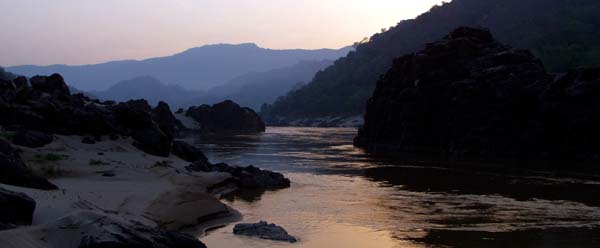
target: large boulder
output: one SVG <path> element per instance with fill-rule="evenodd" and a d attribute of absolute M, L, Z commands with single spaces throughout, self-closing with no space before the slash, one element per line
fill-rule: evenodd
<path fill-rule="evenodd" d="M 231 174 L 238 187 L 244 189 L 280 189 L 290 187 L 291 183 L 289 179 L 285 178 L 283 174 L 266 170 L 263 170 L 253 166 L 242 167 L 236 166 L 231 166 L 223 163 L 219 163 L 210 166 L 211 171 L 223 172 Z"/>
<path fill-rule="evenodd" d="M 36 206 L 36 202 L 31 198 L 24 194 L 10 191 L 0 188 L 0 225 L 6 226 L 17 225 L 31 225 L 34 211 Z"/>
<path fill-rule="evenodd" d="M 46 179 L 36 175 L 28 168 L 22 160 L 17 149 L 13 148 L 10 143 L 2 138 L 0 138 L 0 183 L 11 185 L 47 190 L 53 190 L 58 188 Z"/>
<path fill-rule="evenodd" d="M 186 142 L 177 140 L 178 141 L 173 141 L 172 148 L 172 153 L 176 156 L 180 157 L 180 158 L 189 162 L 195 162 L 199 161 L 205 163 L 209 161 L 202 151 Z"/>
<path fill-rule="evenodd" d="M 152 111 L 152 117 L 162 131 L 170 137 L 173 138 L 177 135 L 177 133 L 185 128 L 183 124 L 174 116 L 168 104 L 162 101 L 160 101 L 156 107 Z"/>
<path fill-rule="evenodd" d="M 189 108 L 186 112 L 186 116 L 190 117 L 200 124 L 202 132 L 209 133 L 257 133 L 265 131 L 265 124 L 255 111 L 249 108 L 241 107 L 232 101 L 228 100 L 211 106 L 205 105 Z"/>
<path fill-rule="evenodd" d="M 152 109 L 146 100 L 131 100 L 124 103 L 120 103 L 112 107 L 117 122 L 121 128 L 121 132 L 131 135 L 135 141 L 134 145 L 145 152 L 153 155 L 167 157 L 170 153 L 172 138 L 165 134 L 153 120 L 151 113 Z"/>
<path fill-rule="evenodd" d="M 31 78 L 30 81 L 31 86 L 34 90 L 38 90 L 46 93 L 59 95 L 66 96 L 70 95 L 70 91 L 64 80 L 62 76 L 58 74 L 53 74 L 49 77 L 45 76 L 36 76 Z"/>
<path fill-rule="evenodd" d="M 43 132 L 26 130 L 22 129 L 17 131 L 15 135 L 12 139 L 12 142 L 17 145 L 33 148 L 36 148 L 44 146 L 53 142 L 54 138 L 53 135 L 48 134 Z"/>
<path fill-rule="evenodd" d="M 424 50 L 395 59 L 391 68 L 378 83 L 372 98 L 368 101 L 364 124 L 355 140 L 355 145 L 369 150 L 397 154 L 407 158 L 439 160 L 514 160 L 518 161 L 563 159 L 584 161 L 600 159 L 597 149 L 600 145 L 600 133 L 596 130 L 600 123 L 600 102 L 597 97 L 600 92 L 600 73 L 595 69 L 573 71 L 554 80 L 545 70 L 541 62 L 528 51 L 515 49 L 494 41 L 489 31 L 480 29 L 463 27 L 457 29 L 440 41 L 426 45 Z"/>
<path fill-rule="evenodd" d="M 118 216 L 100 212 L 84 211 L 77 211 L 62 218 L 34 230 L 34 232 L 44 234 L 46 243 L 53 247 L 105 248 L 207 248 L 204 244 L 195 237 L 187 234 L 162 229 L 148 226 L 135 221 L 130 221 Z M 64 240 L 66 236 L 69 240 Z"/>

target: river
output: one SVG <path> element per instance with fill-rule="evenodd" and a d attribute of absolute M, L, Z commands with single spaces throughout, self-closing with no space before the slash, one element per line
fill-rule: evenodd
<path fill-rule="evenodd" d="M 364 247 L 390 248 L 395 247 L 600 247 L 600 205 L 597 199 L 600 195 L 600 178 L 593 175 L 573 176 L 547 172 L 497 172 L 475 173 L 464 170 L 430 166 L 403 164 L 372 156 L 352 146 L 352 139 L 357 131 L 349 128 L 275 128 L 268 128 L 266 133 L 256 135 L 208 136 L 196 138 L 196 145 L 202 148 L 211 161 L 240 165 L 254 165 L 261 168 L 284 173 L 293 182 L 290 188 L 277 191 L 244 193 L 223 201 L 242 213 L 244 222 L 269 221 L 285 227 L 288 232 L 300 240 L 293 244 L 236 236 L 232 232 L 233 224 L 212 231 L 200 239 L 210 247 L 309 247 L 313 248 Z M 365 173 L 368 168 L 390 167 L 394 169 Z"/>

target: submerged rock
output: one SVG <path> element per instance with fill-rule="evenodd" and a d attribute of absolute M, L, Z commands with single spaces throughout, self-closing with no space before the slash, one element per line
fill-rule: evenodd
<path fill-rule="evenodd" d="M 190 117 L 200 124 L 201 128 L 200 132 L 211 133 L 257 133 L 265 131 L 265 124 L 255 111 L 249 108 L 244 108 L 233 102 L 233 101 L 228 100 L 211 106 L 205 105 L 189 108 L 186 112 L 186 116 Z"/>
<path fill-rule="evenodd" d="M 223 172 L 230 173 L 233 177 L 240 188 L 247 189 L 258 189 L 262 188 L 267 189 L 280 189 L 290 187 L 291 183 L 289 179 L 285 178 L 283 174 L 266 170 L 262 170 L 253 166 L 241 167 L 228 165 L 223 163 L 215 164 L 210 167 L 212 171 Z"/>
<path fill-rule="evenodd" d="M 288 234 L 288 232 L 283 228 L 274 224 L 270 224 L 264 221 L 260 221 L 259 223 L 248 223 L 240 224 L 236 224 L 233 230 L 234 234 L 261 238 L 262 239 L 266 239 L 280 241 L 286 241 L 292 243 L 298 242 L 296 238 Z"/>
<path fill-rule="evenodd" d="M 9 228 L 15 225 L 31 225 L 34 211 L 36 206 L 36 202 L 31 198 L 24 194 L 10 191 L 0 188 L 0 230 Z"/>

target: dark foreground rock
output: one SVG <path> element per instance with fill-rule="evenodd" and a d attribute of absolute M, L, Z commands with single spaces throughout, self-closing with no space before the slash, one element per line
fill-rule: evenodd
<path fill-rule="evenodd" d="M 170 107 L 166 102 L 160 101 L 156 107 L 152 111 L 152 116 L 153 120 L 157 123 L 160 129 L 172 139 L 177 136 L 177 134 L 185 129 L 184 125 L 175 117 L 171 111 Z"/>
<path fill-rule="evenodd" d="M 177 140 L 178 141 L 173 141 L 172 148 L 172 153 L 176 156 L 180 157 L 180 158 L 189 162 L 198 162 L 196 161 L 204 162 L 208 162 L 208 160 L 202 151 L 186 142 Z"/>
<path fill-rule="evenodd" d="M 187 110 L 185 114 L 193 119 L 201 125 L 201 132 L 208 133 L 257 133 L 265 131 L 265 124 L 255 111 L 249 108 L 244 108 L 233 102 L 233 101 L 228 100 L 221 103 L 216 104 L 212 106 L 207 105 L 203 105 L 196 107 L 192 107 Z"/>
<path fill-rule="evenodd" d="M 470 28 L 458 28 L 442 40 L 428 45 L 423 51 L 395 59 L 392 67 L 379 82 L 372 98 L 368 101 L 364 124 L 355 140 L 355 145 L 373 151 L 399 154 L 407 158 L 439 160 L 509 160 L 519 161 L 544 160 L 599 161 L 600 134 L 597 130 L 600 122 L 600 69 L 575 70 L 556 78 L 546 72 L 541 62 L 528 51 L 513 49 L 505 45 L 495 42 L 489 31 Z"/>
<path fill-rule="evenodd" d="M 134 145 L 145 152 L 154 155 L 165 157 L 169 155 L 171 147 L 172 137 L 164 133 L 158 125 L 153 121 L 151 113 L 152 109 L 146 100 L 130 100 L 130 101 L 118 104 L 112 107 L 117 122 L 124 128 L 121 132 L 134 138 Z"/>
<path fill-rule="evenodd" d="M 34 211 L 36 206 L 36 202 L 31 198 L 24 194 L 10 191 L 0 188 L 0 230 L 6 229 L 15 225 L 31 225 Z"/>
<path fill-rule="evenodd" d="M 11 185 L 47 190 L 57 189 L 57 187 L 46 179 L 35 175 L 25 164 L 22 160 L 17 149 L 13 148 L 10 143 L 2 138 L 0 138 L 0 183 Z"/>
<path fill-rule="evenodd" d="M 21 130 L 17 131 L 15 135 L 12 139 L 12 142 L 17 145 L 33 148 L 36 148 L 44 146 L 52 142 L 54 139 L 53 135 L 42 132 L 37 131 L 33 131 L 21 129 Z"/>
<path fill-rule="evenodd" d="M 234 234 L 261 238 L 262 239 L 266 239 L 280 241 L 286 241 L 292 243 L 298 242 L 296 238 L 288 234 L 286 230 L 283 228 L 274 224 L 269 224 L 263 220 L 258 223 L 242 224 L 236 224 L 233 230 Z"/>
<path fill-rule="evenodd" d="M 112 223 L 107 224 L 114 226 L 120 230 L 124 235 L 119 234 L 105 233 L 101 236 L 85 236 L 78 247 L 81 248 L 207 248 L 204 244 L 196 238 L 190 235 L 176 232 L 164 231 L 159 229 L 155 229 L 143 226 L 139 226 L 132 228 L 130 228 Z"/>
<path fill-rule="evenodd" d="M 68 238 L 81 237 L 78 246 L 80 248 L 205 248 L 206 246 L 196 238 L 187 234 L 150 227 L 134 221 L 126 221 L 119 217 L 102 213 L 86 211 L 82 211 L 67 216 L 47 225 L 41 230 L 52 234 L 47 236 L 46 241 L 50 244 L 55 244 L 62 245 L 67 244 L 62 239 Z"/>
<path fill-rule="evenodd" d="M 171 143 L 178 130 L 178 124 L 167 105 L 161 104 L 154 109 L 144 100 L 134 100 L 123 103 L 101 102 L 90 98 L 82 94 L 71 94 L 63 78 L 56 73 L 48 77 L 38 76 L 31 78 L 29 86 L 26 78 L 19 78 L 12 81 L 0 80 L 0 125 L 6 127 L 15 126 L 25 130 L 39 131 L 49 134 L 76 135 L 97 137 L 105 135 L 131 136 L 135 141 L 136 146 L 147 153 L 159 156 L 169 156 Z M 18 142 L 32 143 L 28 146 L 39 146 L 49 139 L 29 132 L 18 138 Z"/>

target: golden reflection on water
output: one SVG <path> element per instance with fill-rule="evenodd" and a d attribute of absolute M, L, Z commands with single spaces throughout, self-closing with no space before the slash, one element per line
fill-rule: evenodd
<path fill-rule="evenodd" d="M 219 233 L 212 234 L 201 240 L 209 247 L 296 247 L 325 248 L 344 247 L 348 248 L 355 247 L 370 248 L 368 247 L 379 248 L 404 248 L 423 247 L 406 241 L 396 240 L 392 238 L 392 234 L 386 231 L 379 231 L 364 227 L 354 226 L 332 223 L 324 223 L 326 230 L 319 233 L 312 233 L 300 239 L 298 243 L 291 244 L 273 241 L 261 240 L 253 238 L 239 236 L 235 236 L 227 230 L 218 231 Z"/>
<path fill-rule="evenodd" d="M 268 192 L 258 201 L 253 202 L 235 201 L 224 201 L 228 204 L 242 213 L 244 217 L 243 223 L 256 222 L 264 220 L 283 226 L 292 235 L 296 236 L 300 241 L 295 244 L 264 240 L 233 235 L 232 231 L 233 225 L 229 225 L 223 228 L 213 231 L 201 239 L 209 247 L 308 247 L 319 248 L 352 247 L 404 248 L 423 247 L 412 242 L 395 238 L 393 233 L 389 231 L 387 224 L 391 221 L 381 203 L 385 198 L 379 193 L 369 191 L 377 188 L 375 183 L 359 178 L 330 175 L 314 175 L 303 173 L 291 173 L 287 175 L 294 183 L 291 189 L 287 189 L 275 192 Z"/>
<path fill-rule="evenodd" d="M 519 247 L 546 247 L 546 236 L 570 245 L 553 247 L 600 247 L 589 244 L 586 240 L 595 239 L 600 240 L 597 229 L 577 229 L 600 226 L 600 207 L 573 201 L 519 197 L 526 189 L 532 178 L 522 177 L 516 178 L 525 182 L 512 192 L 505 192 L 487 185 L 489 191 L 477 193 L 481 185 L 472 182 L 482 182 L 482 176 L 468 174 L 462 177 L 455 171 L 440 168 L 430 169 L 403 165 L 402 174 L 390 174 L 402 180 L 394 185 L 389 181 L 366 176 L 362 168 L 387 166 L 388 161 L 379 161 L 369 157 L 351 145 L 355 130 L 345 129 L 284 128 L 269 128 L 265 134 L 225 140 L 200 138 L 198 143 L 212 160 L 241 165 L 253 164 L 263 168 L 283 172 L 292 182 L 291 188 L 273 192 L 266 192 L 259 200 L 250 202 L 239 200 L 224 202 L 241 212 L 245 223 L 253 223 L 263 220 L 283 226 L 291 234 L 299 239 L 299 243 L 291 244 L 237 236 L 232 234 L 233 224 L 210 232 L 208 236 L 200 238 L 210 247 L 230 248 L 245 247 L 299 247 L 328 248 L 375 247 L 379 248 L 404 247 L 430 247 L 437 237 L 450 247 L 505 247 L 502 242 L 494 242 L 495 237 Z M 463 186 L 464 192 L 451 188 L 440 187 L 440 179 L 451 181 L 453 185 Z M 543 228 L 568 228 L 546 233 Z M 511 186 L 515 178 L 509 177 L 510 181 L 498 187 Z M 482 175 L 484 180 L 489 180 L 489 174 Z M 531 242 L 531 237 L 537 237 L 537 241 Z M 417 243 L 416 238 L 428 244 Z M 542 230 L 535 234 L 530 230 Z M 570 244 L 582 240 L 575 246 Z M 569 196 L 576 193 L 568 191 Z M 549 178 L 545 183 L 553 181 Z"/>

